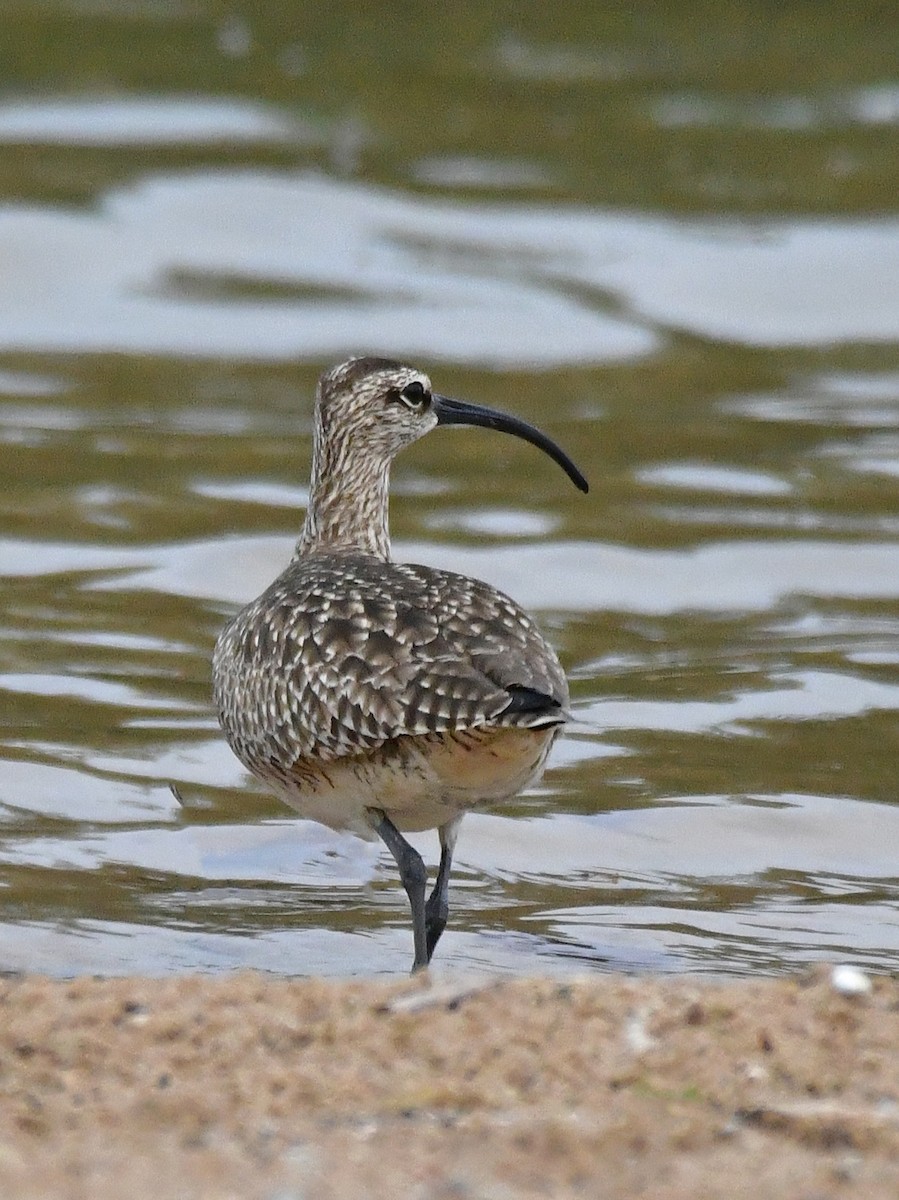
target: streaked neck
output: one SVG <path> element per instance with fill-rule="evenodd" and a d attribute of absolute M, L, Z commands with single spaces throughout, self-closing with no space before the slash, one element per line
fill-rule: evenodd
<path fill-rule="evenodd" d="M 345 442 L 324 444 L 326 439 L 315 437 L 309 502 L 302 532 L 296 547 L 295 557 L 335 550 L 354 550 L 390 561 L 390 546 L 388 523 L 389 461 L 366 460 L 352 454 Z"/>

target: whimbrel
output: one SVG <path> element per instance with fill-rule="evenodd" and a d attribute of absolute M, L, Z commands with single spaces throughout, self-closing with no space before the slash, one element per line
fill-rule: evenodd
<path fill-rule="evenodd" d="M 523 438 L 549 454 L 584 493 L 589 485 L 567 455 L 540 430 L 506 413 L 437 395 L 426 374 L 389 359 L 355 358 L 323 373 L 317 388 L 310 497 L 302 532 L 291 562 L 262 595 L 236 615 L 219 635 L 213 658 L 214 693 L 221 723 L 231 748 L 250 771 L 303 816 L 336 828 L 380 837 L 394 857 L 411 907 L 415 970 L 427 966 L 447 922 L 450 867 L 461 818 L 466 811 L 510 799 L 540 776 L 553 741 L 567 718 L 568 686 L 557 657 L 529 616 L 514 601 L 486 583 L 451 572 L 391 561 L 388 527 L 389 468 L 396 453 L 439 425 L 481 425 Z M 423 860 L 402 834 L 437 827 L 442 851 L 434 888 L 426 901 L 427 873 Z"/>

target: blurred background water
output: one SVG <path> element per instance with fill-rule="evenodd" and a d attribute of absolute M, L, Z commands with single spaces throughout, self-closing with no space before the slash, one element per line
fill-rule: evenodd
<path fill-rule="evenodd" d="M 484 576 L 539 614 L 571 675 L 577 718 L 540 787 L 503 812 L 469 817 L 463 826 L 442 965 L 510 970 L 604 968 L 775 973 L 823 957 L 891 971 L 899 958 L 899 816 L 897 780 L 899 673 L 899 10 L 888 4 L 736 3 L 361 5 L 208 0 L 6 0 L 0 44 L 0 707 L 0 968 L 111 972 L 254 967 L 301 975 L 405 971 L 412 941 L 393 863 L 374 846 L 295 819 L 245 777 L 217 731 L 209 700 L 209 652 L 223 619 L 281 569 L 303 518 L 313 384 L 320 369 L 357 351 L 401 356 L 428 370 L 440 391 L 515 411 L 545 428 L 574 454 L 593 484 L 586 499 L 530 447 L 477 430 L 434 435 L 396 463 L 392 524 L 397 556 Z M 417 839 L 433 863 L 437 838 Z"/>

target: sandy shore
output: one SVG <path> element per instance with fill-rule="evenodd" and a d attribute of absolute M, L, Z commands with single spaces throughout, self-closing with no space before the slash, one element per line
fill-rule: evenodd
<path fill-rule="evenodd" d="M 879 978 L 868 995 L 844 997 L 824 969 L 801 978 L 720 984 L 689 980 L 593 976 L 565 982 L 536 979 L 331 982 L 253 976 L 52 980 L 28 975 L 1 980 L 0 1196 L 13 1200 L 55 1197 L 128 1200 L 398 1198 L 634 1197 L 822 1200 L 826 1197 L 896 1198 L 899 1193 L 899 982 Z"/>

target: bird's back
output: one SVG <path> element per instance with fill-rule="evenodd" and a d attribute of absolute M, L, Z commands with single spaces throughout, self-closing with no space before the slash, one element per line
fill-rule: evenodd
<path fill-rule="evenodd" d="M 288 769 L 304 760 L 325 763 L 370 752 L 399 739 L 490 729 L 539 729 L 557 726 L 565 720 L 569 689 L 557 658 L 534 623 L 513 600 L 485 583 L 446 571 L 409 564 L 397 564 L 354 552 L 329 552 L 297 557 L 257 600 L 245 607 L 224 629 L 217 642 L 213 663 L 215 697 L 228 742 L 246 765 L 264 777 L 269 768 Z"/>

